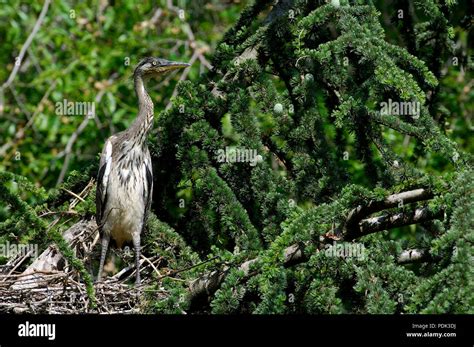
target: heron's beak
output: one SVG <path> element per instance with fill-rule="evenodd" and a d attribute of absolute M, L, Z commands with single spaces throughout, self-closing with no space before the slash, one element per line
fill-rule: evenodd
<path fill-rule="evenodd" d="M 185 68 L 190 66 L 190 64 L 182 62 L 179 62 L 167 61 L 166 65 L 163 65 L 160 67 L 163 72 L 165 71 L 169 71 L 177 69 Z"/>

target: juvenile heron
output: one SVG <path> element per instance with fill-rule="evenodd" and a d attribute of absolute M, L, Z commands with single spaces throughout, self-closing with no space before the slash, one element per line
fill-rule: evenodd
<path fill-rule="evenodd" d="M 173 70 L 187 67 L 190 64 L 179 62 L 174 62 L 158 58 L 149 57 L 142 60 L 137 66 L 134 72 L 134 84 L 139 106 L 138 116 L 127 130 L 118 133 L 108 138 L 101 153 L 99 169 L 97 180 L 96 207 L 96 219 L 102 240 L 102 249 L 98 276 L 97 280 L 100 281 L 110 239 L 114 240 L 118 248 L 122 248 L 125 243 L 132 242 L 135 250 L 136 276 L 136 284 L 140 284 L 140 236 L 145 226 L 148 212 L 150 208 L 153 186 L 151 158 L 146 142 L 147 135 L 153 125 L 154 111 L 154 105 L 145 88 L 145 83 L 148 79 Z"/>

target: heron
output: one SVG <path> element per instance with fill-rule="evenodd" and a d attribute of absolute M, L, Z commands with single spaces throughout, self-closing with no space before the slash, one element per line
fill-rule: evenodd
<path fill-rule="evenodd" d="M 129 128 L 111 136 L 105 142 L 101 155 L 97 179 L 96 200 L 96 218 L 101 238 L 101 255 L 97 282 L 101 281 L 103 269 L 110 241 L 114 240 L 117 247 L 121 248 L 126 244 L 132 243 L 135 253 L 136 285 L 140 285 L 140 258 L 141 236 L 145 226 L 152 199 L 153 179 L 151 157 L 146 141 L 147 135 L 153 126 L 154 114 L 154 105 L 145 87 L 146 82 L 150 79 L 171 71 L 188 67 L 191 64 L 152 57 L 147 57 L 139 62 L 133 73 L 135 93 L 138 99 L 138 115 Z"/>

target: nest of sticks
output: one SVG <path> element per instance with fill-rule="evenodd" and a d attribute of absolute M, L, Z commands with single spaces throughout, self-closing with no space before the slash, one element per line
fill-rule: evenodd
<path fill-rule="evenodd" d="M 63 314 L 98 313 L 112 314 L 145 313 L 150 304 L 169 298 L 171 294 L 160 285 L 163 278 L 169 277 L 183 282 L 176 275 L 217 260 L 217 256 L 177 270 L 167 268 L 167 261 L 164 257 L 156 255 L 148 257 L 141 251 L 140 268 L 141 282 L 139 286 L 135 286 L 136 269 L 134 263 L 134 251 L 109 249 L 130 266 L 120 266 L 121 270 L 110 269 L 114 275 L 94 284 L 95 299 L 92 303 L 90 292 L 83 275 L 69 263 L 53 242 L 40 254 L 34 250 L 29 250 L 10 257 L 5 265 L 0 265 L 0 313 L 40 313 Z M 87 219 L 83 218 L 61 233 L 62 237 L 91 278 L 94 278 L 93 259 L 96 263 L 100 256 L 100 251 L 98 227 L 94 218 Z M 47 232 L 54 227 L 71 221 L 70 217 L 76 217 L 80 214 L 75 211 L 76 206 L 85 200 L 95 184 L 92 178 L 81 192 L 77 194 L 66 189 L 62 188 L 71 198 L 67 211 L 52 211 L 48 209 L 38 217 L 55 216 L 48 225 Z M 207 273 L 190 282 L 188 296 L 191 302 L 199 300 L 215 290 L 225 277 L 228 268 Z"/>
<path fill-rule="evenodd" d="M 153 300 L 165 299 L 169 294 L 164 290 L 154 289 L 152 271 L 161 276 L 157 268 L 161 260 L 160 257 L 147 258 L 142 255 L 140 272 L 142 279 L 140 286 L 134 286 L 133 281 L 135 277 L 135 265 L 129 265 L 114 275 L 94 285 L 96 303 L 92 305 L 86 285 L 78 272 L 72 268 L 58 250 L 55 244 L 50 244 L 39 256 L 32 250 L 25 252 L 20 252 L 9 260 L 5 265 L 0 266 L 0 313 L 42 313 L 65 314 L 90 313 L 141 313 L 146 301 L 145 292 L 149 294 Z M 97 244 L 99 240 L 98 226 L 93 218 L 92 220 L 81 220 L 66 230 L 62 235 L 73 251 L 76 257 L 81 260 L 92 277 L 92 260 L 97 258 L 99 248 Z M 88 194 L 93 185 L 92 181 L 80 194 L 76 195 L 70 204 L 70 210 Z M 50 228 L 59 222 L 60 216 L 50 224 Z"/>

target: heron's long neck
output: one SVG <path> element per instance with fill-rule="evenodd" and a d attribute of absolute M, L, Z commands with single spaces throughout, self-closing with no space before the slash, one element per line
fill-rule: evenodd
<path fill-rule="evenodd" d="M 154 106 L 152 101 L 145 88 L 145 84 L 143 79 L 141 75 L 137 74 L 134 77 L 135 92 L 138 98 L 139 105 L 139 109 L 138 116 L 132 124 L 130 128 L 132 139 L 137 142 L 141 144 L 145 142 L 148 131 L 152 128 L 153 124 L 154 110 Z"/>

